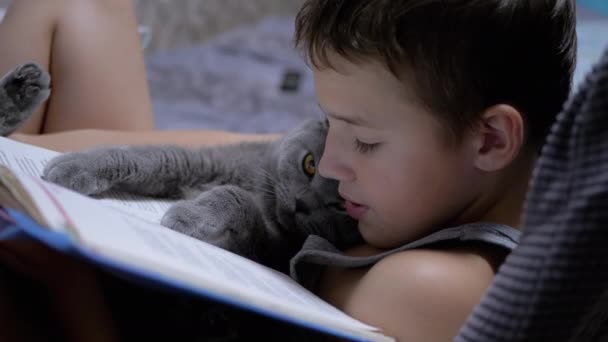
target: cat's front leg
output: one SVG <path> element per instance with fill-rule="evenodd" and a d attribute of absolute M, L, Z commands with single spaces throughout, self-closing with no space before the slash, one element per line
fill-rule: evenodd
<path fill-rule="evenodd" d="M 124 178 L 123 171 L 126 167 L 122 165 L 125 156 L 121 152 L 120 148 L 103 148 L 82 152 L 75 152 L 62 154 L 50 160 L 46 165 L 43 171 L 43 179 L 83 194 L 90 195 L 99 194 L 111 189 Z"/>
<path fill-rule="evenodd" d="M 264 247 L 268 234 L 261 211 L 256 202 L 255 196 L 240 187 L 229 185 L 215 187 L 202 193 L 194 199 L 179 202 L 169 209 L 161 221 L 161 224 L 172 229 L 257 261 L 260 254 L 260 249 Z"/>
<path fill-rule="evenodd" d="M 87 151 L 67 153 L 54 158 L 48 162 L 43 172 L 43 178 L 47 180 L 87 195 L 98 194 L 111 189 L 143 195 L 170 197 L 176 197 L 182 194 L 182 185 L 189 185 L 197 182 L 204 183 L 203 176 L 208 175 L 206 166 L 214 164 L 206 154 L 176 146 L 117 146 L 91 149 Z"/>
<path fill-rule="evenodd" d="M 12 133 L 23 123 L 27 120 L 37 107 L 49 97 L 50 93 L 50 76 L 38 65 L 34 63 L 27 63 L 18 67 L 4 76 L 0 81 L 0 136 L 6 136 Z"/>

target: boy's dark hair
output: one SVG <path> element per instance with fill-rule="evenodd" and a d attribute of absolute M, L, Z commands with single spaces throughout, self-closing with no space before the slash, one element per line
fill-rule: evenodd
<path fill-rule="evenodd" d="M 495 104 L 509 104 L 521 112 L 526 120 L 527 141 L 535 146 L 542 144 L 555 117 L 569 96 L 576 57 L 576 21 L 574 0 L 307 0 L 297 15 L 296 22 L 295 42 L 316 68 L 332 67 L 328 53 L 335 53 L 353 62 L 369 59 L 379 60 L 400 79 L 408 79 L 424 105 L 439 116 L 455 138 L 461 138 L 466 129 L 474 126 L 484 110 Z"/>

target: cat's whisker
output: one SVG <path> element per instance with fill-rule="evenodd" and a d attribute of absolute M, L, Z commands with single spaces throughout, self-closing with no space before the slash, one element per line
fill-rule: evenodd
<path fill-rule="evenodd" d="M 268 172 L 264 172 L 266 173 L 262 174 L 262 184 L 269 187 L 273 187 L 274 183 L 270 177 L 270 175 Z"/>
<path fill-rule="evenodd" d="M 262 180 L 265 182 L 271 182 L 273 178 L 271 173 L 265 169 L 261 168 L 260 168 L 256 170 L 261 173 L 259 174 L 262 176 Z"/>
<path fill-rule="evenodd" d="M 259 188 L 258 190 L 263 194 L 268 195 L 272 196 L 270 197 L 275 197 L 276 195 L 275 191 L 270 189 Z"/>
<path fill-rule="evenodd" d="M 276 196 L 276 190 L 274 186 L 274 182 L 272 182 L 271 174 L 267 171 L 263 169 L 258 169 L 259 173 L 262 177 L 261 178 L 261 183 L 259 189 L 264 193 L 272 196 Z"/>
<path fill-rule="evenodd" d="M 309 191 L 306 187 L 303 186 L 299 188 L 295 196 L 295 198 L 300 198 Z"/>
<path fill-rule="evenodd" d="M 290 198 L 288 189 L 284 186 L 280 184 L 277 187 L 277 198 L 285 200 L 286 199 Z M 295 202 L 294 200 L 294 204 L 295 206 Z"/>
<path fill-rule="evenodd" d="M 276 190 L 273 184 L 264 180 L 260 185 L 260 187 L 259 189 L 265 193 L 268 194 L 275 196 L 276 194 Z"/>

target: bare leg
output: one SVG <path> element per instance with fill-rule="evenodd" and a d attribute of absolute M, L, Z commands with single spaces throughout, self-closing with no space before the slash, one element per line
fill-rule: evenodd
<path fill-rule="evenodd" d="M 35 61 L 49 70 L 52 76 L 53 88 L 50 100 L 21 129 L 22 133 L 37 134 L 88 128 L 96 128 L 110 130 L 147 130 L 153 128 L 151 105 L 147 87 L 141 47 L 137 35 L 136 24 L 131 2 L 126 0 L 16 0 L 8 10 L 6 17 L 0 25 L 0 73 L 3 74 L 24 62 Z M 93 337 L 103 340 L 113 340 L 112 325 L 97 286 L 94 274 L 84 264 L 77 267 L 64 267 L 73 261 L 66 259 L 57 261 L 55 270 L 65 270 L 64 275 L 54 271 L 47 279 L 43 279 L 55 301 L 55 311 L 64 324 L 65 332 L 73 340 L 89 340 Z M 73 284 L 77 287 L 57 286 L 56 282 L 62 279 L 73 279 L 78 278 Z M 9 314 L 12 310 L 2 305 L 0 313 Z M 45 260 L 44 266 L 38 269 L 45 269 L 48 264 Z"/>
<path fill-rule="evenodd" d="M 51 71 L 53 87 L 50 99 L 12 138 L 16 140 L 60 151 L 77 150 L 99 145 L 116 144 L 162 144 L 169 143 L 194 146 L 241 141 L 275 140 L 280 134 L 255 135 L 216 131 L 153 131 L 153 118 L 143 59 L 131 2 L 126 0 L 16 0 L 9 9 L 4 20 L 0 25 L 0 75 L 27 61 L 34 61 Z"/>
<path fill-rule="evenodd" d="M 2 54 L 0 61 L 0 73 L 4 74 L 19 64 L 29 61 L 34 61 L 46 67 L 51 73 L 53 86 L 50 100 L 20 129 L 22 133 L 37 134 L 91 128 L 114 130 L 148 130 L 153 128 L 153 118 L 141 47 L 136 27 L 136 21 L 131 1 L 123 0 L 18 0 L 13 2 L 0 26 L 0 50 Z"/>

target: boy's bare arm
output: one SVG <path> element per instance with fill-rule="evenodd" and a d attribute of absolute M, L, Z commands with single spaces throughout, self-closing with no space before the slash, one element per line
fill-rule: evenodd
<path fill-rule="evenodd" d="M 318 293 L 328 301 L 352 316 L 372 325 L 382 328 L 385 334 L 395 337 L 400 341 L 448 341 L 454 337 L 489 285 L 494 275 L 492 266 L 485 257 L 474 251 L 413 250 L 395 254 L 384 259 L 370 269 L 344 269 L 330 268 L 325 273 Z"/>
<path fill-rule="evenodd" d="M 154 144 L 173 144 L 191 147 L 206 145 L 233 143 L 243 141 L 267 141 L 279 138 L 281 134 L 248 134 L 223 131 L 202 130 L 198 131 L 122 131 L 87 129 L 69 131 L 40 135 L 14 134 L 9 137 L 14 140 L 62 152 L 79 150 L 104 145 L 119 145 L 127 144 L 131 145 Z"/>

